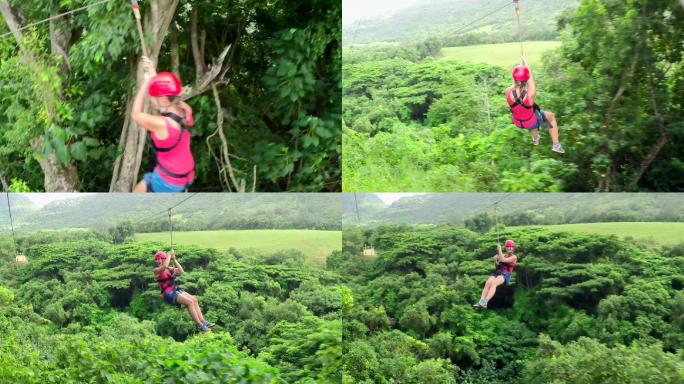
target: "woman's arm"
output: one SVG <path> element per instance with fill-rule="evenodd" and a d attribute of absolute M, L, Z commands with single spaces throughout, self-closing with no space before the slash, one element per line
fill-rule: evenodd
<path fill-rule="evenodd" d="M 512 255 L 509 257 L 508 257 L 504 255 L 502 256 L 500 256 L 499 261 L 507 264 L 514 263 L 517 261 L 517 257 L 516 255 Z"/>
<path fill-rule="evenodd" d="M 149 114 L 144 112 L 144 104 L 147 91 L 151 77 L 155 75 L 156 72 L 152 63 L 147 57 L 143 57 L 144 73 L 144 80 L 135 97 L 132 109 L 131 118 L 140 126 L 152 132 L 157 133 L 165 128 L 165 122 L 163 118 Z"/>
<path fill-rule="evenodd" d="M 176 275 L 180 275 L 185 272 L 184 271 L 184 270 L 180 264 L 177 260 L 175 255 L 175 251 L 171 250 L 170 253 L 176 266 L 175 270 L 176 274 Z"/>
<path fill-rule="evenodd" d="M 527 83 L 528 87 L 528 95 L 530 99 L 531 102 L 534 103 L 534 98 L 536 95 L 536 83 L 535 83 L 533 75 L 532 70 L 527 63 L 524 57 L 525 56 L 521 56 L 521 64 L 529 68 L 530 77 Z"/>

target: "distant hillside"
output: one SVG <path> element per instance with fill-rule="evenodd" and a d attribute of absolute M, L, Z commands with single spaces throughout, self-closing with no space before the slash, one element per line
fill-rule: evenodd
<path fill-rule="evenodd" d="M 593 193 L 589 194 L 577 193 L 565 193 L 561 194 L 549 193 L 433 193 L 402 198 L 386 208 L 365 211 L 360 208 L 361 224 L 375 226 L 385 224 L 447 224 L 462 225 L 465 220 L 476 215 L 486 213 L 493 216 L 493 203 L 504 198 L 499 205 L 499 215 L 503 216 L 524 213 L 534 214 L 538 216 L 537 220 L 555 224 L 562 224 L 605 221 L 684 221 L 684 195 L 679 194 L 655 193 Z M 348 209 L 353 193 L 343 194 L 344 224 L 356 224 L 355 212 Z M 369 194 L 357 193 L 358 200 L 366 199 Z"/>
<path fill-rule="evenodd" d="M 342 205 L 342 209 L 344 213 L 345 221 L 356 224 L 360 221 L 362 223 L 372 219 L 375 215 L 379 214 L 388 208 L 388 205 L 383 202 L 375 193 L 344 193 L 341 199 Z M 358 208 L 358 216 L 357 213 L 357 206 Z"/>
<path fill-rule="evenodd" d="M 249 194 L 219 194 L 205 193 L 194 196 L 173 210 L 175 224 L 180 228 L 202 230 L 208 229 L 255 228 L 339 229 L 341 210 L 339 196 L 335 194 L 271 194 L 267 193 Z M 137 224 L 137 231 L 155 231 L 166 225 L 167 217 L 164 211 L 168 208 L 191 196 L 190 194 L 167 195 L 163 194 L 106 194 L 86 195 L 79 198 L 57 201 L 39 209 L 24 197 L 19 194 L 10 194 L 15 229 L 24 232 L 46 229 L 85 228 L 103 229 L 125 220 L 129 220 Z M 3 194 L 0 198 L 0 232 L 7 233 L 10 229 L 5 196 Z"/>
<path fill-rule="evenodd" d="M 457 39 L 462 35 L 472 33 L 481 33 L 500 36 L 497 40 L 510 36 L 517 38 L 517 22 L 512 4 L 464 29 L 463 27 L 487 15 L 497 9 L 511 2 L 510 0 L 430 0 L 423 3 L 400 10 L 388 17 L 380 19 L 357 21 L 343 27 L 343 45 L 362 44 L 377 42 L 401 42 L 421 40 L 431 36 L 445 40 L 445 46 L 449 46 L 448 41 Z M 523 39 L 551 40 L 557 37 L 556 26 L 556 19 L 566 8 L 576 8 L 579 2 L 575 0 L 521 0 L 521 19 Z"/>

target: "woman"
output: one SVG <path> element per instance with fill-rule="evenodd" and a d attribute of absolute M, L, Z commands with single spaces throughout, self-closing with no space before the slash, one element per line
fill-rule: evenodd
<path fill-rule="evenodd" d="M 560 143 L 557 123 L 554 114 L 551 112 L 542 111 L 535 102 L 536 92 L 536 85 L 531 70 L 527 64 L 525 58 L 521 56 L 521 64 L 514 67 L 512 74 L 514 84 L 506 89 L 505 93 L 512 115 L 513 122 L 517 127 L 529 130 L 531 134 L 534 145 L 538 145 L 540 141 L 539 130 L 544 122 L 548 122 L 550 126 L 549 132 L 553 143 L 552 148 L 554 152 L 561 153 L 565 152 Z"/>
<path fill-rule="evenodd" d="M 134 192 L 183 192 L 191 185 L 194 179 L 194 161 L 190 147 L 191 135 L 189 127 L 193 125 L 192 109 L 179 99 L 182 90 L 180 81 L 175 74 L 168 72 L 156 73 L 153 64 L 147 57 L 143 57 L 143 62 L 145 73 L 145 79 L 137 94 L 133 104 L 131 118 L 141 127 L 145 128 L 149 133 L 153 150 L 155 163 L 152 172 L 146 173 L 141 181 L 134 187 Z M 149 114 L 144 112 L 145 95 L 149 94 L 152 108 L 160 114 Z"/>
<path fill-rule="evenodd" d="M 515 243 L 513 240 L 506 240 L 505 244 L 506 250 L 506 255 L 503 254 L 501 246 L 497 245 L 498 254 L 494 256 L 494 260 L 496 268 L 487 280 L 483 289 L 480 301 L 472 306 L 476 308 L 487 308 L 487 304 L 495 294 L 498 286 L 509 283 L 511 279 L 511 275 L 517 262 L 517 256 L 513 254 Z"/>
<path fill-rule="evenodd" d="M 181 275 L 184 271 L 182 267 L 177 260 L 174 251 L 170 250 L 167 256 L 163 251 L 158 251 L 155 255 L 155 259 L 157 266 L 155 269 L 155 278 L 159 284 L 162 295 L 165 301 L 170 304 L 179 306 L 184 305 L 186 306 L 190 315 L 197 325 L 197 329 L 201 332 L 208 332 L 215 324 L 207 322 L 204 318 L 197 299 L 182 289 L 176 286 L 176 276 Z M 174 266 L 170 268 L 169 263 L 173 261 Z"/>

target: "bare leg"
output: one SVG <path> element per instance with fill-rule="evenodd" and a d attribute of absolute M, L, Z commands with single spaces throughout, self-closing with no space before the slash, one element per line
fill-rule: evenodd
<path fill-rule="evenodd" d="M 195 307 L 199 317 L 204 324 L 205 320 L 203 316 L 203 314 L 199 305 L 197 298 L 191 295 L 194 301 Z"/>
<path fill-rule="evenodd" d="M 535 129 L 530 129 L 530 133 L 532 137 L 533 141 L 537 141 L 539 137 L 539 131 L 536 127 Z"/>
<path fill-rule="evenodd" d="M 178 295 L 176 301 L 181 304 L 187 306 L 188 311 L 193 319 L 198 325 L 202 325 L 203 323 L 202 319 L 199 314 L 193 300 L 192 300 L 190 295 L 186 293 Z"/>
<path fill-rule="evenodd" d="M 557 122 L 555 116 L 552 112 L 544 112 L 546 120 L 549 122 L 550 126 L 549 132 L 552 140 L 553 145 L 554 144 L 558 144 L 559 142 L 559 134 Z"/>
<path fill-rule="evenodd" d="M 492 282 L 494 278 L 491 275 L 487 280 L 485 284 L 482 292 L 480 301 L 483 301 L 487 295 L 492 285 Z"/>
<path fill-rule="evenodd" d="M 494 295 L 496 292 L 496 288 L 504 283 L 505 281 L 503 276 L 497 276 L 493 281 L 485 299 L 488 303 Z"/>
<path fill-rule="evenodd" d="M 147 192 L 147 186 L 144 180 L 142 180 L 134 187 L 133 192 Z"/>
<path fill-rule="evenodd" d="M 202 324 L 205 322 L 202 312 L 199 306 L 198 301 L 196 297 L 186 292 L 185 292 L 180 294 L 189 300 L 192 303 L 188 306 L 193 308 L 193 310 L 197 315 Z"/>

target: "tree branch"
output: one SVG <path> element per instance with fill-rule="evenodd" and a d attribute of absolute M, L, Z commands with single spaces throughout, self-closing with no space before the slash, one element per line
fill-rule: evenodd
<path fill-rule="evenodd" d="M 653 109 L 656 120 L 659 136 L 657 141 L 651 148 L 646 156 L 642 161 L 640 166 L 634 177 L 633 182 L 635 186 L 639 184 L 638 183 L 662 149 L 667 143 L 669 139 L 669 134 L 667 130 L 667 126 L 664 118 L 661 114 L 657 102 L 657 91 L 655 82 L 653 78 L 653 73 L 651 72 L 650 78 L 651 100 Z"/>
<path fill-rule="evenodd" d="M 225 71 L 222 75 L 223 64 L 227 54 L 232 46 L 232 44 L 230 44 L 224 48 L 219 57 L 212 60 L 212 64 L 208 71 L 202 74 L 202 75 L 197 81 L 194 86 L 184 86 L 184 91 L 180 98 L 184 101 L 201 94 L 212 88 L 212 84 L 223 84 L 227 83 L 224 79 Z"/>

